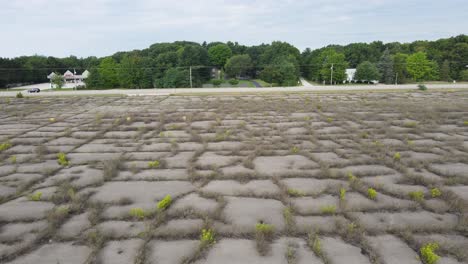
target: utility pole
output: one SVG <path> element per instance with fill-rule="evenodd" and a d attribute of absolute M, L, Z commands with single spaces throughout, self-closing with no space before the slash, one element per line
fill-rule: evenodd
<path fill-rule="evenodd" d="M 333 75 L 334 65 L 332 62 L 332 65 L 330 69 L 331 69 L 331 78 L 330 85 L 333 85 Z"/>
<path fill-rule="evenodd" d="M 398 85 L 398 73 L 396 73 L 395 85 Z"/>
<path fill-rule="evenodd" d="M 192 86 L 192 68 L 191 65 L 189 69 L 190 75 L 190 88 L 194 88 Z"/>

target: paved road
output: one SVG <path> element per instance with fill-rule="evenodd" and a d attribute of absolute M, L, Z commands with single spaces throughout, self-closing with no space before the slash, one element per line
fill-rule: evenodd
<path fill-rule="evenodd" d="M 257 88 L 261 88 L 262 86 L 256 81 L 252 81 L 252 82 L 255 86 Z"/>
<path fill-rule="evenodd" d="M 264 87 L 255 89 L 249 88 L 201 88 L 157 89 L 143 89 L 139 90 L 133 89 L 92 90 L 81 90 L 75 91 L 71 90 L 53 91 L 52 90 L 39 93 L 40 94 L 27 94 L 30 96 L 55 96 L 78 95 L 117 95 L 140 96 L 180 94 L 218 93 L 260 93 L 283 92 L 305 92 L 328 91 L 354 91 L 358 90 L 373 91 L 398 90 L 404 90 L 417 89 L 417 84 L 411 84 L 409 85 L 351 85 L 327 86 L 275 87 Z M 468 84 L 427 84 L 428 89 L 468 89 Z M 0 96 L 15 96 L 18 91 L 5 91 L 0 92 Z M 26 95 L 26 90 L 21 92 Z"/>
<path fill-rule="evenodd" d="M 311 87 L 314 86 L 303 78 L 300 78 L 300 80 L 303 86 L 307 87 Z"/>

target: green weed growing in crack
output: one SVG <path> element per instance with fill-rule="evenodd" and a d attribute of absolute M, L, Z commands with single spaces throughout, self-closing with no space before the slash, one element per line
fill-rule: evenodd
<path fill-rule="evenodd" d="M 422 259 L 423 260 L 425 264 L 433 264 L 437 263 L 440 258 L 435 252 L 439 247 L 440 246 L 436 243 L 429 243 L 420 248 L 420 252 Z"/>
<path fill-rule="evenodd" d="M 38 191 L 40 192 L 36 192 L 28 196 L 28 199 L 31 201 L 39 201 L 41 200 L 42 192 Z"/>
<path fill-rule="evenodd" d="M 377 196 L 377 192 L 376 190 L 372 188 L 368 188 L 367 192 L 368 196 L 368 198 L 372 200 L 376 200 Z"/>
<path fill-rule="evenodd" d="M 273 238 L 275 230 L 274 226 L 266 223 L 261 222 L 256 224 L 255 228 L 255 232 L 256 244 L 258 252 L 263 256 L 269 251 L 269 245 Z"/>
<path fill-rule="evenodd" d="M 412 191 L 414 192 L 409 192 L 409 197 L 413 200 L 419 202 L 420 202 L 424 201 L 424 192 L 422 191 Z"/>
<path fill-rule="evenodd" d="M 59 165 L 64 166 L 68 166 L 69 164 L 69 160 L 67 158 L 65 153 L 62 152 L 57 154 L 57 160 Z"/>
<path fill-rule="evenodd" d="M 163 211 L 167 209 L 171 204 L 172 203 L 172 199 L 170 195 L 166 195 L 162 200 L 157 203 L 157 206 L 158 210 Z"/>

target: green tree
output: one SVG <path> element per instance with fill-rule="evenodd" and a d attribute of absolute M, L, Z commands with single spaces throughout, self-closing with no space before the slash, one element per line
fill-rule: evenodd
<path fill-rule="evenodd" d="M 369 83 L 375 80 L 379 80 L 380 76 L 380 74 L 376 66 L 372 63 L 368 61 L 365 61 L 358 65 L 354 78 L 359 81 L 365 81 Z"/>
<path fill-rule="evenodd" d="M 99 73 L 98 67 L 93 67 L 89 69 L 89 74 L 88 78 L 85 79 L 85 83 L 87 87 L 87 88 L 94 89 L 103 88 L 102 84 L 101 83 L 101 79 Z"/>
<path fill-rule="evenodd" d="M 381 76 L 380 80 L 382 83 L 389 84 L 393 84 L 394 82 L 395 77 L 394 70 L 394 65 L 392 57 L 390 53 L 389 49 L 386 49 L 380 59 L 378 66 Z"/>
<path fill-rule="evenodd" d="M 112 57 L 106 57 L 100 62 L 98 70 L 99 74 L 100 82 L 99 82 L 103 89 L 104 88 L 115 88 L 119 86 L 118 65 Z"/>
<path fill-rule="evenodd" d="M 330 83 L 332 74 L 333 70 L 333 83 L 340 83 L 346 80 L 346 68 L 348 67 L 348 63 L 345 60 L 345 55 L 341 53 L 337 53 L 334 49 L 330 48 L 325 50 L 321 53 L 317 62 L 321 64 L 321 68 L 319 72 L 321 81 L 325 81 L 326 83 Z"/>
<path fill-rule="evenodd" d="M 227 74 L 231 77 L 236 77 L 236 78 L 246 74 L 252 67 L 252 61 L 249 55 L 245 54 L 243 55 L 238 55 L 234 56 L 227 60 L 225 67 L 224 67 Z"/>
<path fill-rule="evenodd" d="M 227 60 L 232 56 L 232 51 L 227 44 L 218 44 L 214 46 L 210 48 L 209 48 L 208 52 L 209 58 L 212 64 L 220 68 L 225 66 Z"/>
<path fill-rule="evenodd" d="M 166 71 L 163 78 L 156 80 L 157 87 L 162 88 L 185 88 L 190 87 L 189 78 L 189 74 L 188 70 L 184 69 L 176 68 L 171 68 Z"/>
<path fill-rule="evenodd" d="M 461 71 L 460 74 L 460 80 L 463 81 L 468 81 L 468 70 L 463 70 L 465 71 Z"/>
<path fill-rule="evenodd" d="M 437 72 L 436 63 L 427 59 L 426 53 L 422 52 L 418 52 L 408 56 L 406 62 L 407 66 L 407 70 L 411 77 L 416 81 L 421 81 L 433 79 L 437 77 Z"/>
<path fill-rule="evenodd" d="M 274 83 L 283 86 L 296 86 L 298 82 L 299 71 L 298 64 L 294 56 L 289 56 L 287 57 L 281 57 L 276 59 L 273 63 L 266 66 L 262 71 L 260 75 L 260 78 L 265 81 L 270 83 Z"/>
<path fill-rule="evenodd" d="M 397 84 L 401 84 L 406 83 L 409 77 L 406 66 L 406 61 L 408 57 L 408 55 L 402 53 L 398 53 L 393 56 L 393 62 L 394 70 L 396 81 Z"/>
<path fill-rule="evenodd" d="M 450 72 L 450 62 L 448 60 L 444 60 L 444 61 L 440 70 L 440 79 L 443 81 L 447 81 L 447 82 L 451 81 Z"/>
<path fill-rule="evenodd" d="M 64 76 L 59 73 L 56 72 L 52 77 L 51 79 L 51 83 L 55 86 L 56 89 L 61 89 L 65 83 Z"/>
<path fill-rule="evenodd" d="M 150 72 L 145 71 L 146 68 L 142 58 L 138 56 L 131 56 L 125 55 L 122 60 L 120 64 L 119 73 L 119 79 L 121 87 L 130 88 L 137 88 L 139 89 L 144 88 L 148 88 L 152 86 L 151 81 L 152 77 Z"/>

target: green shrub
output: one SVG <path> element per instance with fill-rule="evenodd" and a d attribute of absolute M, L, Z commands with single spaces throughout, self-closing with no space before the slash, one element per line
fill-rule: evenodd
<path fill-rule="evenodd" d="M 340 200 L 343 201 L 345 200 L 346 196 L 346 189 L 344 188 L 340 188 Z"/>
<path fill-rule="evenodd" d="M 432 188 L 431 190 L 431 194 L 432 198 L 436 198 L 441 196 L 442 194 L 440 190 L 441 189 L 436 188 Z"/>
<path fill-rule="evenodd" d="M 439 247 L 440 246 L 436 243 L 427 243 L 429 244 L 425 244 L 420 250 L 421 255 L 424 262 L 424 263 L 429 264 L 435 264 L 441 258 L 433 251 L 436 251 Z"/>
<path fill-rule="evenodd" d="M 420 202 L 424 200 L 424 195 L 423 191 L 412 191 L 414 192 L 409 192 L 409 195 L 411 199 L 416 201 Z"/>
<path fill-rule="evenodd" d="M 170 195 L 166 195 L 162 200 L 157 203 L 157 208 L 160 210 L 164 210 L 168 208 L 172 202 L 172 199 Z"/>
<path fill-rule="evenodd" d="M 213 86 L 218 87 L 223 83 L 223 80 L 219 80 L 215 79 L 216 80 L 212 80 L 211 82 Z"/>
<path fill-rule="evenodd" d="M 423 84 L 419 84 L 418 87 L 418 89 L 422 91 L 426 91 L 427 90 L 427 86 Z"/>
<path fill-rule="evenodd" d="M 289 195 L 293 197 L 300 197 L 305 196 L 305 193 L 296 189 L 293 189 L 291 188 L 287 190 L 288 194 Z"/>
<path fill-rule="evenodd" d="M 11 143 L 7 141 L 8 142 L 5 142 L 1 144 L 0 145 L 0 152 L 4 151 L 12 147 L 12 144 Z"/>
<path fill-rule="evenodd" d="M 41 200 L 42 192 L 35 192 L 35 193 L 28 196 L 29 200 L 34 201 L 39 201 Z"/>
<path fill-rule="evenodd" d="M 68 166 L 69 164 L 69 162 L 66 156 L 66 154 L 61 152 L 62 153 L 58 153 L 57 156 L 58 160 L 58 164 L 60 164 L 62 166 Z"/>
<path fill-rule="evenodd" d="M 215 235 L 213 230 L 209 229 L 202 229 L 202 232 L 200 238 L 201 243 L 205 246 L 210 245 L 216 243 L 215 239 Z"/>
<path fill-rule="evenodd" d="M 16 98 L 24 98 L 23 94 L 20 92 L 19 91 L 16 95 Z"/>
<path fill-rule="evenodd" d="M 368 194 L 369 199 L 375 200 L 377 196 L 377 192 L 376 190 L 372 188 L 368 188 L 367 194 Z"/>
<path fill-rule="evenodd" d="M 335 214 L 336 212 L 336 206 L 332 205 L 327 205 L 329 206 L 322 206 L 320 209 L 323 214 Z"/>
<path fill-rule="evenodd" d="M 148 214 L 144 209 L 140 208 L 132 208 L 129 213 L 130 215 L 131 216 L 138 219 L 144 219 Z"/>
<path fill-rule="evenodd" d="M 149 168 L 158 168 L 160 166 L 160 162 L 157 160 L 151 162 L 149 162 L 148 165 Z"/>
<path fill-rule="evenodd" d="M 395 153 L 393 157 L 394 161 L 400 161 L 401 157 L 401 156 L 400 152 L 396 152 L 398 153 Z"/>
<path fill-rule="evenodd" d="M 238 85 L 239 83 L 240 82 L 236 79 L 230 79 L 229 82 L 230 84 L 234 86 L 234 85 Z"/>

